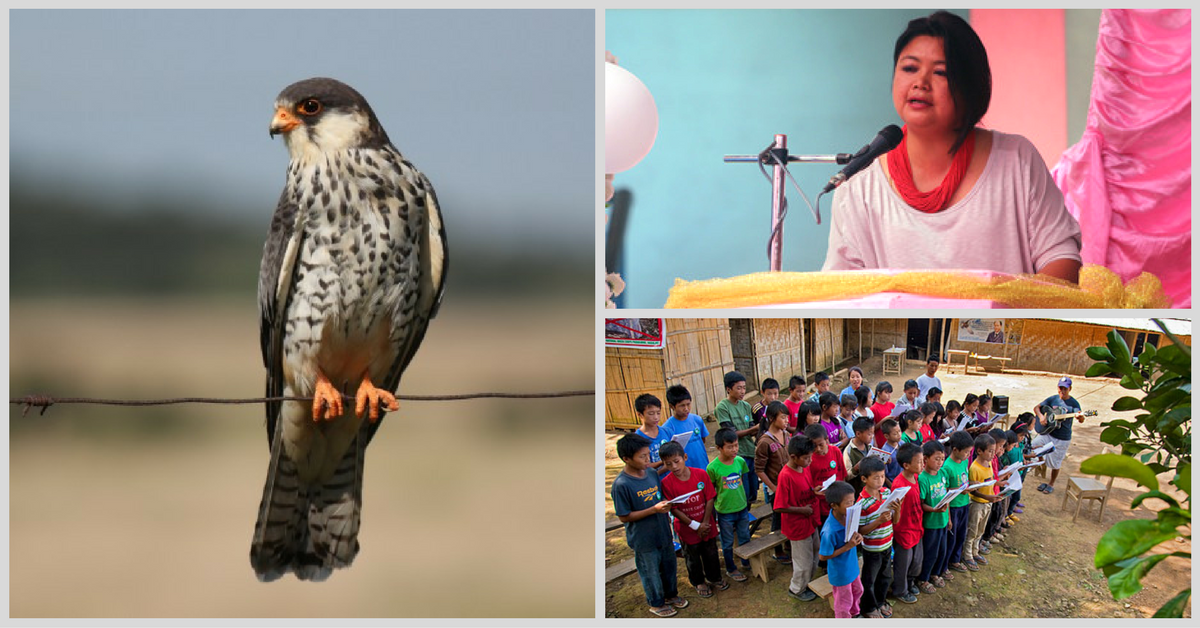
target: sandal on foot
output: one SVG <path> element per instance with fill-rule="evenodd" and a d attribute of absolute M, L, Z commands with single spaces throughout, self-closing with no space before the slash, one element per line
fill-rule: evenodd
<path fill-rule="evenodd" d="M 698 595 L 702 598 L 711 598 L 714 594 L 712 588 L 706 584 L 701 584 L 696 587 Z"/>
<path fill-rule="evenodd" d="M 724 580 L 722 580 L 715 583 L 710 583 L 710 586 L 715 587 L 716 590 L 721 591 L 727 590 L 729 588 L 729 584 Z"/>
<path fill-rule="evenodd" d="M 952 572 L 948 570 L 939 576 L 941 578 L 946 581 L 950 581 L 954 579 Z"/>
<path fill-rule="evenodd" d="M 968 571 L 967 567 L 962 563 L 954 563 L 949 566 L 950 569 L 954 571 L 964 572 Z"/>
<path fill-rule="evenodd" d="M 918 585 L 922 593 L 929 594 L 934 593 L 936 590 L 935 586 L 929 582 L 920 582 Z"/>
<path fill-rule="evenodd" d="M 975 560 L 976 564 L 979 565 L 987 565 L 989 564 L 987 559 L 983 556 L 978 556 Z"/>
<path fill-rule="evenodd" d="M 884 618 L 890 618 L 894 612 L 892 608 L 889 604 L 885 604 L 880 607 L 880 611 Z"/>
<path fill-rule="evenodd" d="M 649 611 L 653 614 L 659 617 L 672 617 L 678 614 L 675 608 L 668 605 L 661 607 L 650 607 Z"/>
<path fill-rule="evenodd" d="M 979 571 L 979 567 L 977 563 L 972 561 L 967 561 L 969 562 L 964 563 L 965 568 L 970 571 Z"/>
<path fill-rule="evenodd" d="M 686 608 L 689 604 L 688 600 L 679 596 L 669 599 L 665 600 L 666 604 L 673 607 L 677 609 L 681 609 Z"/>
<path fill-rule="evenodd" d="M 1054 487 L 1051 485 L 1047 485 L 1047 487 L 1045 491 L 1043 491 L 1047 494 L 1052 494 L 1054 491 Z"/>
<path fill-rule="evenodd" d="M 738 571 L 728 572 L 729 577 L 736 582 L 745 582 L 749 579 L 746 576 Z"/>
<path fill-rule="evenodd" d="M 1046 492 L 1046 490 L 1049 485 L 1045 483 L 1041 483 L 1036 489 L 1040 492 Z"/>
<path fill-rule="evenodd" d="M 867 618 L 883 618 L 881 611 L 876 610 L 861 616 Z"/>
<path fill-rule="evenodd" d="M 939 576 L 931 576 L 930 582 L 937 588 L 944 588 L 946 585 L 946 581 Z"/>

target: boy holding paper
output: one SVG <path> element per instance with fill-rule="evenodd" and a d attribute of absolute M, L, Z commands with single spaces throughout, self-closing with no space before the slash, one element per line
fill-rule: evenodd
<path fill-rule="evenodd" d="M 854 437 L 846 446 L 843 458 L 843 464 L 848 469 L 847 480 L 855 490 L 856 494 L 862 490 L 863 482 L 861 477 L 860 466 L 861 461 L 865 459 L 871 450 L 871 443 L 874 431 L 874 424 L 872 418 L 858 417 L 853 420 L 852 427 Z"/>
<path fill-rule="evenodd" d="M 822 423 L 805 427 L 804 434 L 814 444 L 814 451 L 811 465 L 808 470 L 814 485 L 820 489 L 829 478 L 835 478 L 835 481 L 844 481 L 847 475 L 842 453 L 836 446 L 830 444 L 826 428 Z M 819 502 L 819 515 L 822 522 L 827 518 L 830 511 L 828 505 L 823 500 Z"/>
<path fill-rule="evenodd" d="M 947 585 L 941 574 L 946 573 L 946 551 L 947 529 L 949 525 L 949 504 L 941 504 L 947 493 L 945 477 L 940 473 L 944 458 L 944 449 L 941 443 L 935 441 L 926 442 L 923 446 L 924 470 L 919 477 L 919 486 L 923 515 L 922 554 L 922 566 L 918 585 L 921 591 L 928 594 Z"/>
<path fill-rule="evenodd" d="M 670 442 L 670 436 L 666 435 L 660 427 L 661 409 L 661 401 L 655 396 L 651 394 L 643 394 L 635 399 L 635 410 L 643 424 L 634 433 L 647 439 L 650 444 L 650 463 L 649 468 L 653 469 L 661 475 L 666 472 L 660 459 L 659 451 L 663 443 Z"/>
<path fill-rule="evenodd" d="M 793 572 L 788 592 L 792 597 L 805 602 L 817 599 L 816 594 L 807 587 L 818 565 L 820 519 L 818 502 L 824 497 L 808 472 L 812 461 L 814 446 L 808 438 L 802 434 L 792 438 L 787 445 L 788 462 L 779 474 L 774 506 L 775 512 L 780 514 L 783 534 L 789 540 L 792 556 L 792 566 Z"/>
<path fill-rule="evenodd" d="M 860 611 L 865 618 L 892 617 L 892 607 L 885 601 L 892 582 L 891 552 L 893 543 L 893 530 L 892 519 L 900 507 L 900 502 L 892 502 L 888 508 L 882 506 L 892 492 L 884 486 L 885 466 L 879 457 L 870 457 L 861 461 L 860 474 L 865 485 L 859 497 L 862 507 L 859 531 L 863 536 L 862 551 L 862 578 L 863 591 Z"/>
<path fill-rule="evenodd" d="M 863 590 L 855 549 L 864 539 L 856 529 L 847 531 L 847 511 L 855 506 L 855 495 L 851 486 L 844 482 L 836 481 L 825 492 L 825 500 L 829 506 L 832 515 L 825 522 L 820 533 L 819 559 L 827 561 L 829 582 L 833 589 L 835 618 L 850 618 L 859 614 L 859 603 Z"/>
<path fill-rule="evenodd" d="M 901 502 L 900 510 L 894 525 L 894 561 L 892 595 L 904 603 L 915 603 L 919 590 L 915 582 L 920 573 L 922 562 L 923 510 L 921 506 L 919 474 L 924 467 L 924 460 L 921 448 L 913 443 L 903 443 L 895 455 L 903 470 L 893 482 L 892 490 L 908 489 Z"/>
<path fill-rule="evenodd" d="M 745 582 L 748 577 L 738 571 L 734 561 L 733 544 L 735 532 L 739 545 L 750 542 L 748 501 L 743 486 L 743 477 L 750 474 L 746 462 L 739 454 L 738 433 L 732 428 L 721 428 L 715 434 L 714 439 L 719 457 L 710 462 L 706 470 L 711 482 L 715 485 L 717 493 L 715 506 L 726 567 L 730 577 L 737 582 Z M 742 560 L 742 566 L 749 566 L 748 561 Z"/>
<path fill-rule="evenodd" d="M 974 445 L 975 459 L 969 468 L 968 473 L 971 486 L 989 484 L 971 489 L 971 498 L 968 533 L 963 557 L 968 566 L 973 562 L 978 565 L 987 565 L 988 561 L 982 554 L 988 550 L 979 547 L 992 505 L 1000 500 L 991 485 L 995 483 L 992 464 L 996 448 L 994 439 L 985 433 L 975 437 Z"/>
<path fill-rule="evenodd" d="M 650 464 L 649 441 L 635 434 L 629 434 L 616 441 L 617 454 L 626 466 L 613 482 L 611 491 L 615 513 L 625 525 L 627 544 L 633 551 L 638 574 L 651 612 L 657 616 L 668 617 L 678 614 L 676 609 L 686 607 L 688 602 L 677 594 L 677 566 L 668 514 L 671 504 L 662 498 L 661 483 L 658 473 L 646 470 Z"/>
<path fill-rule="evenodd" d="M 961 572 L 978 571 L 978 567 L 973 561 L 964 563 L 962 559 L 963 548 L 966 543 L 970 497 L 964 490 L 950 502 L 950 524 L 948 534 L 947 549 L 949 569 Z M 965 486 L 969 480 L 968 469 L 968 455 L 973 447 L 973 438 L 965 431 L 952 432 L 948 445 L 950 454 L 942 466 L 942 473 L 945 477 L 948 491 L 953 491 Z"/>
<path fill-rule="evenodd" d="M 664 423 L 660 429 L 666 438 L 678 442 L 683 446 L 689 462 L 697 468 L 706 469 L 709 461 L 704 441 L 710 434 L 702 418 L 691 412 L 692 398 L 687 388 L 681 385 L 673 385 L 666 390 L 666 400 L 672 414 Z M 680 442 L 684 433 L 691 434 L 686 437 L 686 442 Z"/>
<path fill-rule="evenodd" d="M 879 426 L 885 436 L 885 442 L 880 449 L 887 455 L 886 470 L 886 477 L 890 487 L 895 478 L 901 474 L 901 467 L 895 455 L 898 449 L 902 443 L 901 438 L 902 433 L 898 422 L 894 419 L 885 419 Z"/>
<path fill-rule="evenodd" d="M 729 586 L 722 577 L 716 542 L 718 531 L 714 514 L 716 491 L 706 471 L 687 465 L 688 457 L 681 444 L 670 441 L 662 445 L 659 452 L 663 464 L 670 472 L 661 479 L 664 496 L 672 502 L 671 513 L 675 518 L 675 529 L 683 549 L 689 582 L 694 586 L 701 597 L 706 598 L 713 596 L 713 589 L 724 590 Z"/>

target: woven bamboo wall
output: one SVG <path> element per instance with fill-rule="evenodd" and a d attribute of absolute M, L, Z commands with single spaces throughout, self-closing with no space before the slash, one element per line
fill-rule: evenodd
<path fill-rule="evenodd" d="M 752 357 L 747 362 L 754 375 L 757 387 L 764 379 L 773 378 L 785 385 L 788 379 L 795 374 L 802 374 L 802 353 L 804 348 L 801 343 L 799 319 L 750 319 Z M 743 371 L 749 380 L 751 376 L 750 372 Z"/>
<path fill-rule="evenodd" d="M 666 385 L 681 384 L 688 388 L 693 400 L 692 412 L 703 417 L 713 412 L 717 403 L 726 396 L 723 381 L 724 373 L 734 369 L 734 365 L 730 337 L 729 319 L 666 319 L 666 350 L 665 375 Z"/>
<path fill-rule="evenodd" d="M 758 376 L 755 366 L 754 331 L 751 319 L 729 319 L 731 348 L 734 365 L 734 369 L 744 374 L 747 379 L 747 391 L 759 390 L 761 380 Z"/>
<path fill-rule="evenodd" d="M 806 366 L 811 374 L 818 371 L 833 372 L 835 365 L 847 357 L 845 342 L 845 327 L 846 321 L 842 319 L 810 319 L 808 328 L 810 332 L 808 340 L 811 344 L 811 362 Z"/>
<path fill-rule="evenodd" d="M 907 342 L 907 319 L 862 319 L 861 344 L 864 355 L 862 360 L 871 356 L 874 348 L 874 355 L 879 355 L 882 351 L 894 346 L 905 347 Z M 847 319 L 847 334 L 849 346 L 852 352 L 857 352 L 860 341 L 858 319 Z"/>
<path fill-rule="evenodd" d="M 605 392 L 606 429 L 637 429 L 641 424 L 634 407 L 634 400 L 643 393 L 650 393 L 658 397 L 664 404 L 663 411 L 667 411 L 665 399 L 664 350 L 607 347 L 605 357 L 606 364 L 605 373 L 606 380 Z"/>
<path fill-rule="evenodd" d="M 1007 319 L 1005 328 L 1007 344 L 1001 345 L 990 343 L 958 341 L 956 333 L 952 334 L 949 348 L 971 351 L 983 355 L 1002 356 L 1012 358 L 1007 366 L 1019 369 L 1078 375 L 1082 375 L 1093 362 L 1086 354 L 1086 349 L 1091 346 L 1103 346 L 1106 342 L 1107 334 L 1112 328 L 1082 323 L 1033 319 Z M 1117 329 L 1126 336 L 1128 342 L 1135 337 L 1139 330 Z M 1159 346 L 1164 346 L 1170 342 L 1164 335 L 1160 335 Z M 1180 338 L 1186 343 L 1190 343 L 1190 335 Z M 952 321 L 953 329 L 957 329 L 959 320 Z M 1016 339 L 1020 344 L 1011 344 Z"/>

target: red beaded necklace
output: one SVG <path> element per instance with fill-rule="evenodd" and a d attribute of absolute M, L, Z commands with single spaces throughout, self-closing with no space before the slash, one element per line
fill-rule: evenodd
<path fill-rule="evenodd" d="M 917 189 L 913 180 L 912 169 L 907 150 L 907 126 L 903 128 L 904 136 L 898 147 L 887 154 L 888 171 L 897 190 L 908 205 L 924 213 L 934 213 L 942 210 L 948 205 L 949 200 L 962 182 L 972 157 L 975 144 L 975 132 L 970 133 L 955 155 L 949 171 L 939 186 L 927 192 L 922 192 Z"/>

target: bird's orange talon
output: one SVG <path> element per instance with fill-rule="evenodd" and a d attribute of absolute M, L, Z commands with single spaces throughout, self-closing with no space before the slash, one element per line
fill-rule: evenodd
<path fill-rule="evenodd" d="M 380 406 L 389 411 L 399 410 L 399 403 L 392 393 L 376 387 L 365 377 L 356 394 L 356 415 L 362 416 L 368 410 L 367 417 L 369 421 L 374 422 L 380 418 Z"/>
<path fill-rule="evenodd" d="M 319 374 L 313 396 L 313 408 L 312 412 L 314 421 L 320 421 L 323 416 L 328 420 L 341 416 L 343 412 L 342 398 L 341 394 L 325 376 Z"/>

